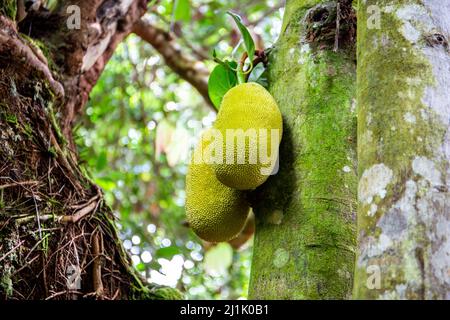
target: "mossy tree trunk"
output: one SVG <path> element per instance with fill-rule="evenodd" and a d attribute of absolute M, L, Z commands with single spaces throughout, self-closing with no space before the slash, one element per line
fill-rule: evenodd
<path fill-rule="evenodd" d="M 151 298 L 170 298 L 171 290 L 150 288 L 138 277 L 118 238 L 112 211 L 104 203 L 101 191 L 87 178 L 78 165 L 72 134 L 73 124 L 86 102 L 90 92 L 118 43 L 130 33 L 133 25 L 146 12 L 147 0 L 125 1 L 80 0 L 76 1 L 60 1 L 52 12 L 42 9 L 32 12 L 18 24 L 15 20 L 16 1 L 0 1 L 0 299 L 68 299 L 87 298 L 110 299 Z M 80 11 L 80 28 L 70 29 L 67 23 L 70 15 L 66 9 L 75 4 Z"/>
<path fill-rule="evenodd" d="M 252 198 L 256 219 L 256 230 L 249 296 L 256 299 L 346 299 L 351 297 L 356 237 L 355 219 L 356 215 L 357 172 L 356 165 L 356 119 L 355 102 L 356 66 L 354 50 L 355 16 L 350 1 L 324 1 L 288 0 L 281 35 L 270 54 L 270 91 L 277 101 L 283 115 L 284 127 L 283 139 L 280 148 L 280 168 L 278 174 L 269 178 L 268 182 L 254 192 Z"/>
<path fill-rule="evenodd" d="M 450 54 L 448 41 L 450 36 L 449 1 L 421 0 L 390 1 L 384 0 L 368 0 L 359 2 L 358 19 L 358 108 L 359 207 L 358 214 L 359 246 L 355 277 L 354 298 L 371 299 L 450 299 L 450 120 Z"/>

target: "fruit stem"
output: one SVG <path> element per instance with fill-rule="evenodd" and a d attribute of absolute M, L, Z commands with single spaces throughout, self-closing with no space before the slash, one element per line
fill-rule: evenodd
<path fill-rule="evenodd" d="M 263 63 L 266 68 L 268 61 L 268 60 L 264 50 L 256 50 L 255 53 L 255 58 L 254 60 L 250 62 L 250 65 L 247 70 L 244 70 L 245 64 L 245 62 L 248 57 L 248 56 L 247 52 L 244 52 L 242 56 L 239 65 L 238 72 L 238 80 L 239 84 L 248 82 L 248 81 L 250 74 L 254 67 L 260 63 Z"/>

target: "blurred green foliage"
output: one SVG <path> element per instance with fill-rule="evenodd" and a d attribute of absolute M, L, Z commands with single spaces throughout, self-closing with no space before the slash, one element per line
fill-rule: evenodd
<path fill-rule="evenodd" d="M 226 243 L 214 247 L 203 243 L 184 224 L 184 183 L 190 147 L 195 141 L 201 128 L 210 127 L 216 115 L 208 109 L 199 94 L 165 65 L 164 60 L 152 47 L 135 36 L 130 36 L 118 48 L 93 91 L 84 116 L 76 128 L 76 136 L 80 157 L 87 172 L 104 191 L 107 202 L 117 215 L 124 245 L 131 255 L 135 266 L 150 282 L 177 287 L 191 299 L 236 299 L 246 298 L 251 256 L 251 241 L 236 252 Z M 240 14 L 258 40 L 257 47 L 269 47 L 276 39 L 281 23 L 281 5 L 275 1 L 255 0 L 239 1 L 210 1 L 204 0 L 176 1 L 178 8 L 174 8 L 173 1 L 162 0 L 150 7 L 145 19 L 175 34 L 182 51 L 204 62 L 211 70 L 214 66 L 211 55 L 214 48 L 230 56 L 239 42 L 239 35 L 231 18 L 225 11 L 231 10 Z M 180 6 L 187 9 L 189 13 L 181 12 Z"/>

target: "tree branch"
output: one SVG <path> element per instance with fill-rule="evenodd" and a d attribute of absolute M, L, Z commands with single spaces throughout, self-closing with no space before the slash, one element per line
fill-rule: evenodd
<path fill-rule="evenodd" d="M 61 83 L 65 93 L 63 101 L 57 107 L 61 114 L 61 131 L 69 143 L 69 149 L 75 149 L 72 137 L 72 125 L 89 99 L 89 95 L 119 43 L 130 34 L 132 27 L 146 12 L 148 0 L 75 0 L 64 3 L 52 12 L 42 9 L 28 14 L 26 18 L 19 24 L 19 31 L 26 34 L 31 38 L 39 40 L 49 49 L 48 56 L 57 67 L 54 76 Z M 80 8 L 80 21 L 79 28 L 69 28 L 67 24 L 68 19 L 67 6 L 76 5 Z M 47 80 L 52 86 L 53 91 L 55 91 L 50 72 Z M 56 95 L 60 95 L 59 90 Z"/>
<path fill-rule="evenodd" d="M 217 111 L 209 97 L 208 90 L 208 83 L 209 71 L 203 63 L 182 52 L 181 51 L 179 46 L 174 40 L 174 36 L 170 33 L 161 29 L 142 19 L 134 24 L 132 32 L 133 32 L 145 41 L 152 45 L 158 53 L 160 53 L 169 67 L 183 79 L 190 83 L 202 96 L 211 110 L 215 112 Z"/>
<path fill-rule="evenodd" d="M 63 133 L 72 141 L 71 136 L 72 125 L 74 120 L 88 101 L 90 92 L 98 80 L 108 62 L 112 56 L 118 44 L 130 34 L 132 26 L 147 10 L 147 0 L 136 0 L 131 2 L 125 11 L 124 8 L 126 1 L 110 2 L 106 1 L 102 2 L 96 2 L 98 8 L 92 12 L 101 12 L 96 14 L 93 21 L 86 20 L 87 32 L 78 32 L 72 33 L 66 41 L 71 44 L 66 47 L 72 48 L 73 52 L 68 53 L 68 57 L 65 62 L 66 62 L 65 86 L 68 93 L 64 110 L 64 122 L 62 125 Z M 90 19 L 88 15 L 86 19 Z"/>
<path fill-rule="evenodd" d="M 249 21 L 248 24 L 250 26 L 255 26 L 259 25 L 262 21 L 273 14 L 277 11 L 282 8 L 284 8 L 285 4 L 283 0 L 282 2 L 281 2 L 273 7 L 269 8 L 270 9 L 265 12 L 264 12 L 260 18 L 253 21 Z"/>

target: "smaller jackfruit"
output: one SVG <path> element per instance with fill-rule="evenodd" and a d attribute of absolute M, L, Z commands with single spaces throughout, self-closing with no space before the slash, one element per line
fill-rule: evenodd
<path fill-rule="evenodd" d="M 204 240 L 211 242 L 221 242 L 230 240 L 236 237 L 241 231 L 245 225 L 249 210 L 249 206 L 242 192 L 228 187 L 218 181 L 208 160 L 204 158 L 204 150 L 209 143 L 205 138 L 206 134 L 204 134 L 199 144 L 194 151 L 192 164 L 190 164 L 186 178 L 186 209 L 187 219 L 190 226 L 197 235 Z M 201 159 L 201 161 L 195 160 L 193 159 Z"/>
<path fill-rule="evenodd" d="M 266 181 L 278 164 L 278 150 L 282 135 L 282 116 L 276 102 L 270 93 L 259 84 L 251 82 L 238 85 L 229 90 L 225 95 L 222 101 L 214 128 L 220 131 L 222 139 L 223 160 L 213 165 L 216 176 L 220 182 L 229 187 L 241 190 L 255 189 Z"/>

